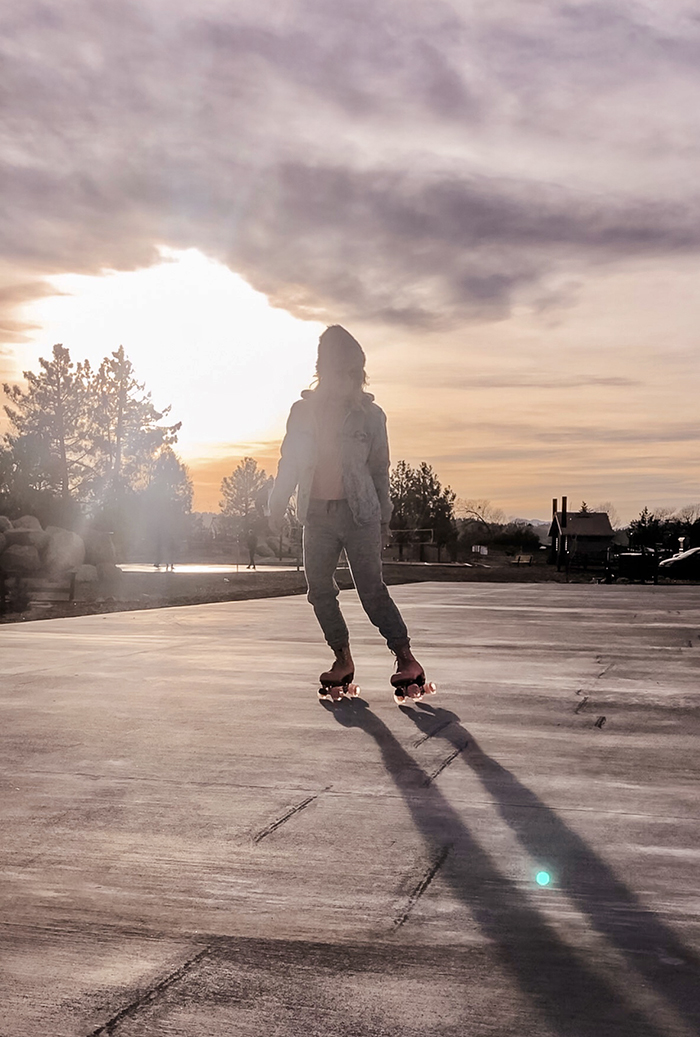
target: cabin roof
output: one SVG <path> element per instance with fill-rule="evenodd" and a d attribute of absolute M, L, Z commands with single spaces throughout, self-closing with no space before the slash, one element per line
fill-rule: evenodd
<path fill-rule="evenodd" d="M 562 525 L 562 512 L 557 512 L 553 517 L 549 533 L 550 537 L 564 533 L 569 536 L 611 538 L 615 535 L 610 522 L 607 512 L 567 512 L 567 519 L 566 526 Z"/>

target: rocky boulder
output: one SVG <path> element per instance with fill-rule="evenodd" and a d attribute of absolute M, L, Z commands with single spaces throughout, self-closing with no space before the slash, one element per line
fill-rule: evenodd
<path fill-rule="evenodd" d="M 85 559 L 88 564 L 96 566 L 102 563 L 110 563 L 114 565 L 116 561 L 116 555 L 112 537 L 110 533 L 97 530 L 87 530 L 83 537 L 86 552 Z"/>
<path fill-rule="evenodd" d="M 0 567 L 6 572 L 32 573 L 38 571 L 42 565 L 38 550 L 33 545 L 12 544 L 5 549 L 0 556 Z"/>
<path fill-rule="evenodd" d="M 13 521 L 12 526 L 16 529 L 41 531 L 42 527 L 40 521 L 35 516 L 29 515 L 25 515 Z"/>
<path fill-rule="evenodd" d="M 33 531 L 26 529 L 20 529 L 10 528 L 3 534 L 8 545 L 19 544 L 26 545 L 30 544 L 30 538 Z"/>
<path fill-rule="evenodd" d="M 77 568 L 75 578 L 76 584 L 87 583 L 97 583 L 99 577 L 97 568 L 95 566 L 88 564 L 82 564 Z"/>
<path fill-rule="evenodd" d="M 49 539 L 48 533 L 41 529 L 37 530 L 25 528 L 19 529 L 12 528 L 3 534 L 8 545 L 18 544 L 19 545 L 29 545 L 34 547 L 40 552 L 47 546 Z"/>
<path fill-rule="evenodd" d="M 50 540 L 50 536 L 45 530 L 30 530 L 28 533 L 28 542 L 33 546 L 35 546 L 40 553 L 44 551 Z"/>
<path fill-rule="evenodd" d="M 34 546 L 40 553 L 46 547 L 49 539 L 48 535 L 43 529 L 38 519 L 30 515 L 26 515 L 12 522 L 4 516 L 0 517 L 0 530 L 6 538 L 6 545 L 10 546 L 14 544 Z"/>
<path fill-rule="evenodd" d="M 45 548 L 43 558 L 44 567 L 48 572 L 55 573 L 77 568 L 84 564 L 85 556 L 85 546 L 81 537 L 70 531 L 58 527 L 48 526 L 46 532 L 49 536 L 49 540 Z"/>
<path fill-rule="evenodd" d="M 98 592 L 98 571 L 96 567 L 88 564 L 82 564 L 76 569 L 75 584 L 75 596 L 76 600 L 95 600 Z"/>
<path fill-rule="evenodd" d="M 101 596 L 118 596 L 124 577 L 122 571 L 117 565 L 103 561 L 96 566 L 99 577 L 100 589 Z"/>

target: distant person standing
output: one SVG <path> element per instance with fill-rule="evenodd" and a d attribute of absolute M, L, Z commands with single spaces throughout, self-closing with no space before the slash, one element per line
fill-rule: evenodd
<path fill-rule="evenodd" d="M 174 552 L 175 548 L 174 537 L 169 531 L 159 531 L 156 535 L 156 560 L 153 568 L 160 569 L 164 566 L 166 571 L 174 571 Z"/>
<path fill-rule="evenodd" d="M 256 569 L 255 556 L 258 545 L 258 538 L 255 529 L 251 526 L 248 530 L 246 538 L 246 543 L 249 555 L 249 564 L 245 567 L 248 569 Z"/>
<path fill-rule="evenodd" d="M 303 527 L 303 556 L 309 598 L 328 644 L 336 658 L 329 671 L 321 673 L 319 695 L 337 702 L 343 695 L 356 693 L 348 629 L 338 603 L 339 590 L 334 575 L 343 547 L 364 610 L 398 660 L 391 681 L 396 702 L 415 701 L 436 689 L 425 681 L 424 669 L 412 654 L 407 627 L 382 578 L 381 550 L 393 509 L 389 495 L 389 453 L 385 414 L 366 390 L 365 355 L 359 343 L 342 327 L 334 324 L 320 335 L 314 390 L 305 390 L 290 411 L 276 479 L 268 502 L 271 532 L 279 533 L 291 495 L 298 488 L 298 517 Z"/>
<path fill-rule="evenodd" d="M 154 528 L 155 550 L 155 557 L 154 568 L 159 569 L 164 567 L 166 571 L 173 571 L 176 546 L 176 536 L 177 518 L 172 503 L 160 496 L 155 496 L 151 501 L 151 507 L 150 522 Z"/>

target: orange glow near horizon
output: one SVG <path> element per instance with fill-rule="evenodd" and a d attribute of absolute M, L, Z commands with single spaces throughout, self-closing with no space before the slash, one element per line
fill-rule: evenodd
<path fill-rule="evenodd" d="M 674 278 L 654 264 L 638 264 L 633 271 L 605 272 L 583 284 L 563 319 L 553 322 L 518 306 L 507 320 L 432 332 L 353 323 L 350 329 L 366 347 L 369 387 L 388 416 L 392 460 L 427 461 L 460 498 L 486 498 L 511 516 L 547 519 L 552 497 L 567 493 L 572 501 L 586 500 L 591 507 L 610 500 L 625 522 L 636 516 L 643 506 L 676 508 L 697 500 L 694 455 L 695 448 L 697 367 L 692 363 L 694 268 L 679 261 Z M 313 375 L 320 323 L 301 320 L 274 306 L 239 275 L 195 249 L 176 251 L 162 248 L 160 264 L 131 272 L 108 271 L 96 276 L 64 274 L 50 279 L 58 294 L 26 303 L 22 317 L 37 326 L 31 343 L 11 347 L 16 371 L 36 368 L 55 342 L 63 342 L 75 360 L 97 362 L 122 344 L 158 408 L 172 406 L 167 421 L 183 421 L 176 449 L 192 473 L 196 510 L 218 511 L 221 481 L 246 455 L 274 476 L 288 410 Z M 662 365 L 658 360 L 658 342 L 663 341 L 669 312 L 678 314 Z"/>

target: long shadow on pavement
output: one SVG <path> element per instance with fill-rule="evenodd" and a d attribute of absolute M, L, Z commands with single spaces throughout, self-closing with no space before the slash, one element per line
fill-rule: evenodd
<path fill-rule="evenodd" d="M 595 929 L 623 953 L 631 965 L 640 973 L 690 1022 L 700 1030 L 700 960 L 615 874 L 578 835 L 567 826 L 560 817 L 509 771 L 483 751 L 475 739 L 460 723 L 455 713 L 422 703 L 418 710 L 403 706 L 402 711 L 426 734 L 443 739 L 455 748 L 469 747 L 459 757 L 474 773 L 493 800 L 499 812 L 530 856 L 537 861 L 545 861 L 556 877 L 557 888 L 569 896 L 580 910 L 586 913 Z M 524 824 L 523 807 L 531 809 Z"/>
<path fill-rule="evenodd" d="M 479 844 L 456 811 L 378 716 L 359 698 L 336 707 L 322 703 L 341 726 L 362 728 L 376 741 L 385 767 L 405 802 L 418 831 L 432 853 L 451 849 L 440 874 L 467 907 L 503 964 L 557 1032 L 568 1037 L 664 1037 L 663 1031 L 628 1001 L 624 1000 L 611 984 L 592 970 L 557 934 L 533 906 L 526 893 L 500 872 L 490 856 Z M 430 718 L 433 729 L 446 719 L 433 710 Z M 463 741 L 458 743 L 461 749 L 468 734 L 461 728 Z"/>

